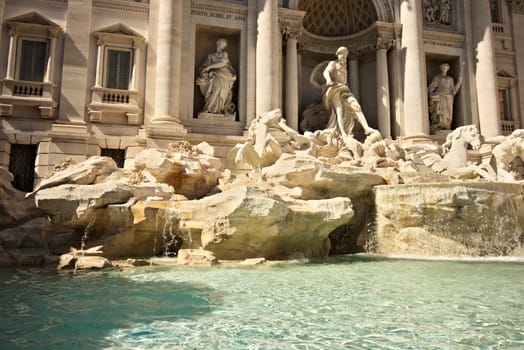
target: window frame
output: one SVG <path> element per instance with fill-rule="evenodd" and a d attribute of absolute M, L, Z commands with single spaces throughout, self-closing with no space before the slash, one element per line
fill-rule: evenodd
<path fill-rule="evenodd" d="M 103 75 L 104 77 L 102 86 L 109 89 L 126 90 L 131 90 L 133 66 L 134 62 L 134 54 L 135 49 L 131 48 L 116 46 L 106 46 L 104 49 L 104 65 L 103 69 L 104 71 Z M 110 66 L 109 68 L 110 61 L 109 57 L 111 51 L 116 52 L 125 52 L 129 53 L 129 63 L 127 81 L 127 88 L 123 89 L 119 87 L 113 87 L 109 87 L 109 82 Z M 116 86 L 118 86 L 118 78 Z"/>
<path fill-rule="evenodd" d="M 18 38 L 17 47 L 16 59 L 15 66 L 15 80 L 26 81 L 38 82 L 40 83 L 45 82 L 46 77 L 46 73 L 48 68 L 50 52 L 49 46 L 49 39 L 45 38 L 34 36 L 23 35 Z M 23 47 L 24 41 L 31 42 L 41 42 L 45 43 L 45 47 L 44 60 L 42 63 L 42 80 L 24 80 L 21 78 L 22 74 L 23 62 Z"/>

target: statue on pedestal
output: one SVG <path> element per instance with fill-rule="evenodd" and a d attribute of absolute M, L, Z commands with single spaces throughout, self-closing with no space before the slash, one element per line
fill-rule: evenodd
<path fill-rule="evenodd" d="M 444 63 L 440 65 L 440 73 L 434 76 L 431 82 L 428 86 L 430 125 L 430 132 L 433 134 L 440 130 L 450 130 L 451 128 L 453 113 L 453 103 L 455 95 L 458 93 L 462 83 L 462 74 L 460 74 L 459 79 L 455 85 L 454 80 L 451 76 L 446 75 L 450 68 L 449 63 Z"/>
<path fill-rule="evenodd" d="M 200 90 L 205 99 L 205 105 L 200 114 L 212 114 L 226 116 L 234 116 L 236 107 L 234 103 L 232 103 L 233 87 L 237 77 L 226 52 L 224 50 L 227 46 L 227 41 L 222 38 L 217 40 L 216 45 L 216 51 L 208 55 L 199 72 L 196 83 L 200 88 Z"/>

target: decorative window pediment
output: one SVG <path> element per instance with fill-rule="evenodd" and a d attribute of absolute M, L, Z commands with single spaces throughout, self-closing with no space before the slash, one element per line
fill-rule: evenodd
<path fill-rule="evenodd" d="M 57 24 L 53 22 L 39 14 L 35 12 L 32 12 L 25 14 L 11 18 L 6 20 L 6 24 L 12 29 L 16 28 L 34 31 L 39 29 L 43 31 L 55 30 L 56 31 L 61 31 L 61 27 Z"/>

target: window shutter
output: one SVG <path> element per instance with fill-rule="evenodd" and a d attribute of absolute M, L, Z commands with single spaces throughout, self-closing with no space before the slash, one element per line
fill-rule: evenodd
<path fill-rule="evenodd" d="M 124 51 L 108 50 L 108 67 L 107 82 L 106 87 L 110 88 L 126 90 L 129 88 L 130 64 L 130 52 Z"/>
<path fill-rule="evenodd" d="M 21 80 L 42 82 L 44 77 L 47 44 L 46 42 L 22 40 L 22 45 L 19 78 Z"/>

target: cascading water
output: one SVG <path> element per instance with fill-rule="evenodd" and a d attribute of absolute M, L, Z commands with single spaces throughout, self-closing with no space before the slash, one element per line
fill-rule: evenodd
<path fill-rule="evenodd" d="M 81 241 L 81 245 L 80 250 L 84 250 L 87 248 L 87 244 L 89 239 L 89 237 L 92 232 L 93 231 L 96 220 L 96 215 L 93 215 L 90 220 L 87 226 L 85 227 L 83 237 L 82 235 Z"/>
<path fill-rule="evenodd" d="M 179 224 L 180 218 L 178 212 L 173 208 L 167 208 L 159 212 L 157 219 L 157 224 L 163 221 L 162 229 L 157 231 L 161 233 L 161 240 L 162 244 L 161 249 L 161 254 L 165 257 L 175 257 L 183 242 L 179 230 Z M 156 235 L 155 240 L 154 249 L 156 249 Z"/>
<path fill-rule="evenodd" d="M 375 192 L 377 213 L 376 218 L 377 229 L 373 238 L 377 253 L 386 254 L 447 255 L 454 256 L 470 255 L 475 256 L 494 256 L 509 255 L 514 250 L 520 248 L 524 227 L 524 191 L 519 184 L 475 183 L 454 184 L 450 183 L 428 184 L 389 186 L 377 186 Z"/>

